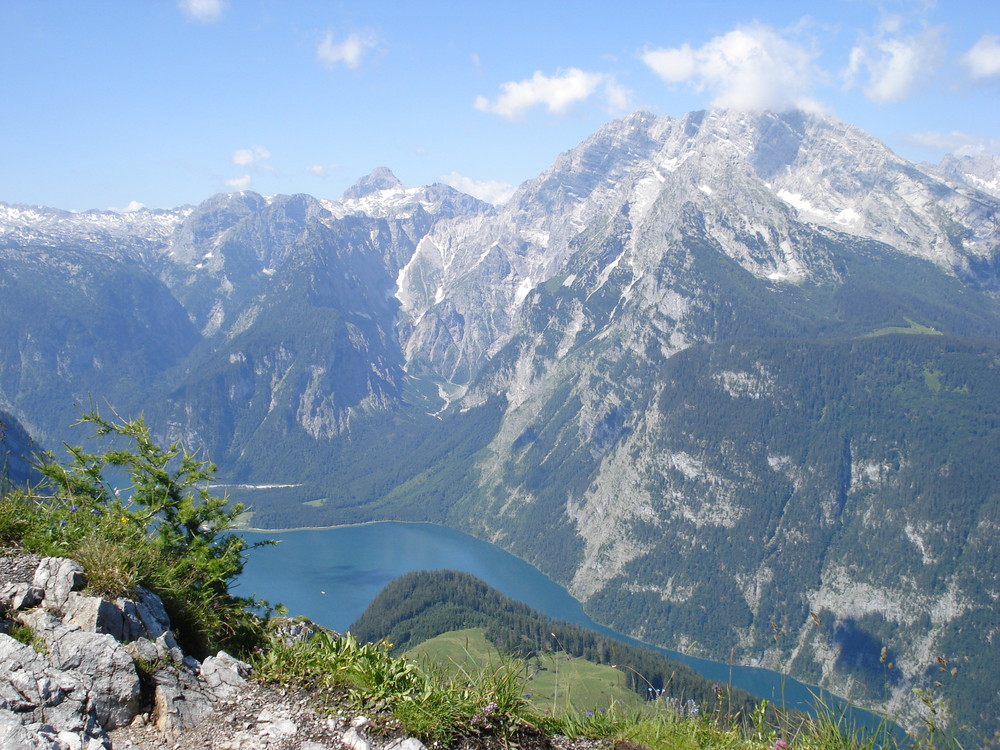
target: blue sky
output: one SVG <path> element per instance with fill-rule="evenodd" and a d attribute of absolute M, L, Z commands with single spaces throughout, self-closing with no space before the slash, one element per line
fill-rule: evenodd
<path fill-rule="evenodd" d="M 278 0 L 0 0 L 0 201 L 74 209 L 178 206 L 244 187 L 266 194 L 304 192 L 331 199 L 376 166 L 388 166 L 409 187 L 443 181 L 493 200 L 538 173 L 608 120 L 641 109 L 677 117 L 712 105 L 748 109 L 802 107 L 832 115 L 866 129 L 908 159 L 936 161 L 947 151 L 1000 153 L 1000 3 L 995 0 L 935 2 L 832 0 L 824 3 L 637 1 L 613 7 L 607 2 L 418 2 Z"/>

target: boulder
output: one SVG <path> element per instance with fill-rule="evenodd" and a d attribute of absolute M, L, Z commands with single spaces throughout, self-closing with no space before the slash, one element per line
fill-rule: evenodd
<path fill-rule="evenodd" d="M 251 669 L 249 665 L 231 656 L 224 651 L 220 651 L 215 657 L 208 657 L 202 662 L 200 676 L 205 688 L 216 701 L 232 701 L 246 681 Z"/>
<path fill-rule="evenodd" d="M 170 622 L 161 599 L 151 591 L 137 585 L 135 599 L 119 598 L 113 601 L 98 597 L 85 595 L 74 591 L 68 594 L 63 607 L 65 624 L 77 624 L 84 630 L 112 635 L 118 641 L 128 643 L 140 638 L 154 640 L 170 632 Z"/>
<path fill-rule="evenodd" d="M 86 579 L 82 565 L 75 561 L 64 558 L 48 557 L 41 560 L 34 574 L 33 585 L 38 588 L 44 590 L 44 607 L 61 612 L 70 592 L 82 590 L 86 584 Z"/>
<path fill-rule="evenodd" d="M 44 590 L 26 582 L 7 584 L 0 593 L 0 609 L 11 612 L 23 610 L 38 606 L 44 598 Z"/>
<path fill-rule="evenodd" d="M 65 747 L 70 748 L 110 748 L 110 741 L 91 710 L 91 702 L 93 683 L 87 676 L 74 672 L 54 669 L 43 655 L 5 635 L 0 635 L 0 738 L 10 734 L 11 739 L 4 741 L 3 748 Z M 11 728 L 15 722 L 18 729 Z"/>
<path fill-rule="evenodd" d="M 133 659 L 138 662 L 143 662 L 147 665 L 152 665 L 165 658 L 169 659 L 169 652 L 158 647 L 157 643 L 145 638 L 139 638 L 131 642 L 124 644 L 126 650 Z"/>
<path fill-rule="evenodd" d="M 313 637 L 316 631 L 315 627 L 310 623 L 302 620 L 285 617 L 274 617 L 269 623 L 272 633 L 283 640 L 285 644 L 290 646 L 299 641 L 306 640 Z"/>
<path fill-rule="evenodd" d="M 111 729 L 128 724 L 138 711 L 140 696 L 140 679 L 133 660 L 123 646 L 110 635 L 84 631 L 75 626 L 59 625 L 44 630 L 42 634 L 49 651 L 49 660 L 55 669 L 76 671 L 92 678 L 90 705 L 96 719 L 106 729 Z"/>
<path fill-rule="evenodd" d="M 298 730 L 298 727 L 285 712 L 274 712 L 269 709 L 266 709 L 259 714 L 257 721 L 257 726 L 258 732 L 261 737 L 270 737 L 279 738 L 296 734 Z"/>
<path fill-rule="evenodd" d="M 52 750 L 54 743 L 37 732 L 28 729 L 13 712 L 5 709 L 0 709 L 0 738 L 3 738 L 3 747 L 7 750 Z"/>
<path fill-rule="evenodd" d="M 196 676 L 185 670 L 172 667 L 157 671 L 152 677 L 155 688 L 152 718 L 157 728 L 168 737 L 174 737 L 182 732 L 193 728 L 213 711 L 211 699 L 204 691 Z"/>
<path fill-rule="evenodd" d="M 64 606 L 63 624 L 74 625 L 85 631 L 110 635 L 120 642 L 127 642 L 137 637 L 138 621 L 130 622 L 116 603 L 99 597 L 86 595 L 76 592 L 69 592 Z"/>
<path fill-rule="evenodd" d="M 353 726 L 344 733 L 342 741 L 343 746 L 349 750 L 370 750 L 370 744 Z"/>
<path fill-rule="evenodd" d="M 153 721 L 160 731 L 172 737 L 199 724 L 214 711 L 214 704 L 236 701 L 251 667 L 223 652 L 200 663 L 181 651 L 171 630 L 169 618 L 160 598 L 148 589 L 137 587 L 134 598 L 111 600 L 80 593 L 86 581 L 80 564 L 60 558 L 44 558 L 38 563 L 32 582 L 14 582 L 0 590 L 0 605 L 12 619 L 26 626 L 44 646 L 44 654 L 0 632 L 0 749 L 5 750 L 98 750 L 111 747 L 106 731 L 127 725 L 139 714 L 142 687 L 135 661 L 145 662 L 147 668 L 170 662 L 152 676 Z M 265 722 L 267 733 L 284 734 L 287 722 Z"/>
<path fill-rule="evenodd" d="M 170 620 L 162 601 L 159 596 L 142 586 L 136 586 L 136 595 L 133 604 L 144 631 L 144 637 L 155 640 L 170 631 Z"/>
<path fill-rule="evenodd" d="M 158 649 L 160 649 L 169 656 L 170 660 L 177 663 L 182 663 L 185 657 L 177 642 L 171 630 L 167 632 L 160 636 L 154 641 Z"/>

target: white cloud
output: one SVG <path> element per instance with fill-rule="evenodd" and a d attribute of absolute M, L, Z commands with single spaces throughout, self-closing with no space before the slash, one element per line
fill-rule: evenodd
<path fill-rule="evenodd" d="M 785 38 L 769 27 L 759 24 L 737 28 L 695 49 L 687 44 L 680 47 L 648 50 L 642 55 L 643 61 L 665 82 L 673 84 L 688 84 L 698 91 L 708 91 L 713 97 L 712 106 L 748 110 L 820 109 L 811 96 L 812 85 L 818 74 L 814 64 L 814 54 L 801 45 Z"/>
<path fill-rule="evenodd" d="M 269 165 L 265 162 L 272 156 L 269 150 L 262 146 L 253 146 L 246 149 L 239 149 L 234 151 L 232 155 L 232 162 L 237 165 L 247 167 L 251 169 L 270 169 Z"/>
<path fill-rule="evenodd" d="M 973 77 L 979 79 L 985 78 L 1000 77 L 1000 36 L 993 34 L 984 34 L 961 59 L 968 69 Z"/>
<path fill-rule="evenodd" d="M 630 105 L 631 96 L 631 92 L 627 89 L 621 86 L 613 79 L 610 78 L 605 81 L 604 94 L 609 108 L 613 111 L 622 111 L 628 109 Z"/>
<path fill-rule="evenodd" d="M 340 164 L 335 164 L 323 165 L 317 164 L 306 167 L 307 171 L 319 177 L 324 178 L 334 171 L 340 168 Z"/>
<path fill-rule="evenodd" d="M 1000 138 L 989 138 L 957 131 L 947 133 L 937 132 L 922 132 L 912 134 L 906 138 L 910 143 L 938 151 L 954 153 L 959 156 L 971 156 L 985 154 L 1000 154 Z"/>
<path fill-rule="evenodd" d="M 563 114 L 574 104 L 585 101 L 602 90 L 607 104 L 614 108 L 623 108 L 628 99 L 628 92 L 617 84 L 612 76 L 600 73 L 586 72 L 576 68 L 570 68 L 548 77 L 538 70 L 530 79 L 507 82 L 500 85 L 501 93 L 492 101 L 484 96 L 478 96 L 474 103 L 475 109 L 500 115 L 509 119 L 516 119 L 534 106 L 543 105 L 552 113 Z"/>
<path fill-rule="evenodd" d="M 890 15 L 883 18 L 875 35 L 862 37 L 851 50 L 849 66 L 845 73 L 846 80 L 849 87 L 854 85 L 859 77 L 866 73 L 867 81 L 863 89 L 868 98 L 878 103 L 901 101 L 911 97 L 922 84 L 932 77 L 943 59 L 942 29 L 938 27 L 929 27 L 910 35 L 903 34 L 904 21 L 900 16 Z"/>
<path fill-rule="evenodd" d="M 229 187 L 239 190 L 245 190 L 250 186 L 252 179 L 249 174 L 245 174 L 239 177 L 226 180 L 225 184 Z"/>
<path fill-rule="evenodd" d="M 659 76 L 668 83 L 679 83 L 688 81 L 696 76 L 698 65 L 695 52 L 688 43 L 679 48 L 662 48 L 645 52 L 642 57 L 643 61 Z"/>
<path fill-rule="evenodd" d="M 438 178 L 438 181 L 451 186 L 463 192 L 490 203 L 498 205 L 507 201 L 515 191 L 515 186 L 503 182 L 490 180 L 475 180 L 462 175 L 456 172 L 452 172 Z"/>
<path fill-rule="evenodd" d="M 367 50 L 376 46 L 377 40 L 374 34 L 369 31 L 351 32 L 343 41 L 335 42 L 332 33 L 328 32 L 317 48 L 317 59 L 324 64 L 329 67 L 342 63 L 353 69 L 360 65 L 363 55 Z"/>
<path fill-rule="evenodd" d="M 145 207 L 143 203 L 132 199 L 124 208 L 112 207 L 108 210 L 118 213 L 130 213 L 141 209 Z"/>
<path fill-rule="evenodd" d="M 179 0 L 178 5 L 185 14 L 194 20 L 203 23 L 212 23 L 221 20 L 226 4 L 225 0 Z"/>

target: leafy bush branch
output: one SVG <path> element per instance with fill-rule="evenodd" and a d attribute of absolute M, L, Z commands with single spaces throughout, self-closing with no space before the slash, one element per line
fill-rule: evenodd
<path fill-rule="evenodd" d="M 111 441 L 109 450 L 91 453 L 78 446 L 66 446 L 71 460 L 63 464 L 49 451 L 42 453 L 37 468 L 44 478 L 41 485 L 31 490 L 10 492 L 0 503 L 0 543 L 18 543 L 37 554 L 73 557 L 85 566 L 91 591 L 110 596 L 122 596 L 141 583 L 162 597 L 184 648 L 199 657 L 224 646 L 241 652 L 262 638 L 261 626 L 251 610 L 263 603 L 250 598 L 233 596 L 229 590 L 243 570 L 251 544 L 229 530 L 243 509 L 209 493 L 208 484 L 217 467 L 175 442 L 164 448 L 155 442 L 143 418 L 110 420 L 93 411 L 84 414 L 77 423 L 93 426 L 96 437 Z"/>

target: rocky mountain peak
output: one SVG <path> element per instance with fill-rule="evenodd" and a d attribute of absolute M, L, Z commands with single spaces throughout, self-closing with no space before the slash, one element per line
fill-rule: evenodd
<path fill-rule="evenodd" d="M 343 193 L 343 199 L 358 199 L 380 191 L 403 187 L 401 183 L 391 170 L 385 167 L 377 167 L 370 173 L 360 179 Z"/>
<path fill-rule="evenodd" d="M 993 196 L 1000 197 L 1000 155 L 985 154 L 966 154 L 962 155 L 948 154 L 942 160 L 936 168 L 950 178 L 959 180 Z"/>

